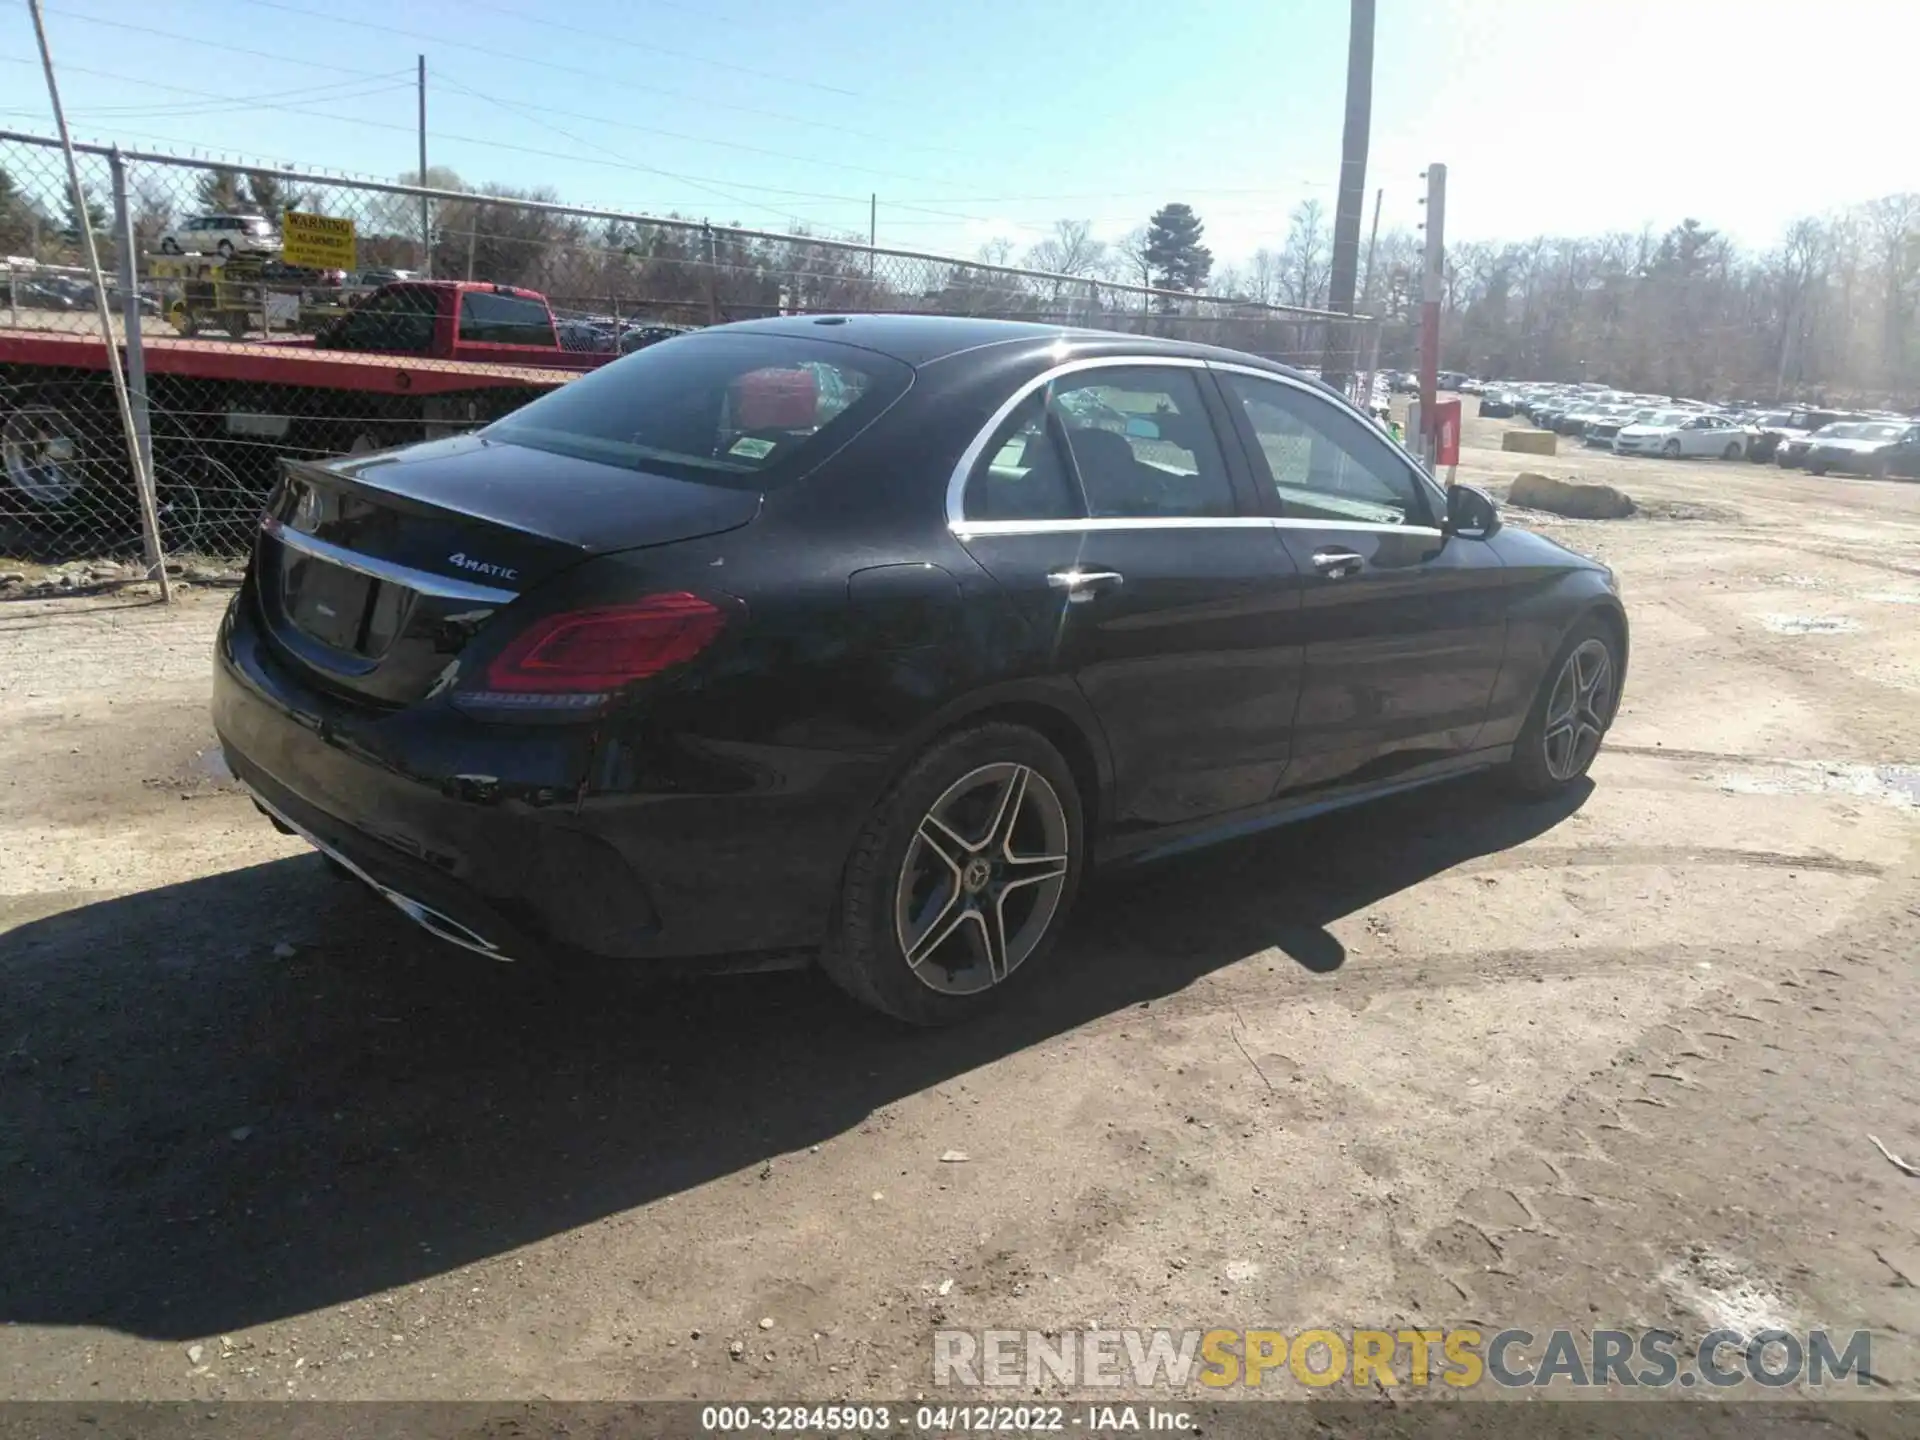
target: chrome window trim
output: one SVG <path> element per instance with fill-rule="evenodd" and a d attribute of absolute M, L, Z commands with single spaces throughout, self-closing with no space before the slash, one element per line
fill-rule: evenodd
<path fill-rule="evenodd" d="M 440 598 L 493 606 L 505 605 L 519 598 L 515 592 L 438 575 L 365 555 L 289 527 L 274 517 L 266 516 L 260 522 L 263 531 L 290 549 L 381 581 L 400 585 L 420 593 Z"/>
<path fill-rule="evenodd" d="M 1256 366 L 1189 356 L 1113 355 L 1068 360 L 1023 383 L 1005 400 L 967 446 L 950 476 L 945 500 L 949 528 L 957 535 L 996 535 L 1062 533 L 1126 529 L 1231 528 L 1269 523 L 1276 528 L 1326 528 L 1336 522 L 1266 517 L 1087 517 L 1039 520 L 967 520 L 963 505 L 966 484 L 993 436 L 1017 408 L 1036 391 L 1063 376 L 1098 369 L 1148 366 L 1236 373 L 1277 383 L 1341 408 L 1362 425 L 1376 431 L 1373 421 L 1339 396 L 1312 383 Z M 1376 438 L 1404 463 L 1436 515 L 1446 514 L 1445 492 L 1411 453 L 1383 432 Z M 1439 527 L 1347 521 L 1336 528 L 1441 535 Z"/>
<path fill-rule="evenodd" d="M 1443 537 L 1445 532 L 1437 527 L 1323 519 L 1239 516 L 1235 517 L 1121 517 L 1058 519 L 961 521 L 951 527 L 956 537 L 965 540 L 973 537 L 1087 533 L 1109 531 L 1162 531 L 1261 528 L 1277 530 L 1351 531 Z"/>
<path fill-rule="evenodd" d="M 1404 463 L 1414 478 L 1416 487 L 1425 493 L 1436 514 L 1446 515 L 1445 491 L 1413 455 L 1343 397 L 1313 384 L 1271 371 L 1231 362 L 1207 362 L 1212 370 L 1247 375 L 1286 386 L 1347 411 L 1349 416 L 1374 432 L 1379 442 Z"/>
<path fill-rule="evenodd" d="M 1056 519 L 961 520 L 950 527 L 957 536 L 1065 533 L 1081 533 L 1099 531 L 1120 531 L 1194 529 L 1263 528 L 1273 523 L 1271 517 L 1256 516 L 1204 517 L 1145 516 L 1141 517 L 1083 517 Z"/>
<path fill-rule="evenodd" d="M 966 521 L 963 508 L 964 489 L 972 472 L 997 430 L 1029 396 L 1060 377 L 1095 369 L 1149 366 L 1184 369 L 1207 369 L 1207 362 L 1197 357 L 1175 356 L 1127 355 L 1087 357 L 1064 362 L 1021 384 L 1000 406 L 966 448 L 952 472 L 947 489 L 946 510 L 949 527 L 957 532 L 965 527 L 981 534 L 980 526 L 1007 523 L 1030 524 L 1039 522 Z M 1088 521 L 1079 518 L 1070 522 L 1046 522 L 1084 524 Z"/>

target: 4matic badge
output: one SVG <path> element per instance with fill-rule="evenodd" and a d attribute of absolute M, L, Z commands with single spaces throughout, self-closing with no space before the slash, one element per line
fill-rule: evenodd
<path fill-rule="evenodd" d="M 518 575 L 517 569 L 486 562 L 466 556 L 463 552 L 456 552 L 448 557 L 448 563 L 473 573 L 506 580 L 515 580 Z"/>

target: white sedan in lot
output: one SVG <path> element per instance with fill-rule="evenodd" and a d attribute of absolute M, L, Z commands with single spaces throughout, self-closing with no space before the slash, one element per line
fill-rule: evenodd
<path fill-rule="evenodd" d="M 1749 438 L 1747 430 L 1730 417 L 1716 414 L 1684 411 L 1664 411 L 1622 428 L 1615 436 L 1613 448 L 1616 454 L 1660 455 L 1669 458 L 1685 456 L 1713 456 L 1737 460 L 1744 455 Z"/>

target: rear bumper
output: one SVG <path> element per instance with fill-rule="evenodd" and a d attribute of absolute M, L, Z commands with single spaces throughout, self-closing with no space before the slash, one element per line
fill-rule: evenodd
<path fill-rule="evenodd" d="M 612 754 L 594 725 L 489 725 L 431 701 L 385 712 L 348 704 L 310 684 L 273 649 L 258 621 L 249 583 L 231 605 L 216 648 L 212 706 L 213 724 L 232 771 L 268 812 L 346 865 L 423 926 L 454 943 L 502 959 L 734 960 L 818 945 L 844 853 L 820 843 L 845 820 L 806 806 L 815 826 L 771 824 L 763 792 L 701 794 L 680 775 L 648 777 L 646 766 Z M 727 781 L 709 758 L 703 780 Z M 607 770 L 625 775 L 616 790 L 607 790 Z"/>

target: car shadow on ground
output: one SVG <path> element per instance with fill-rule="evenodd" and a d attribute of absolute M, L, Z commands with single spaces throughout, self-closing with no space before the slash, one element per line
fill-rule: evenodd
<path fill-rule="evenodd" d="M 1250 955 L 1291 955 L 1309 988 L 1345 960 L 1330 923 L 1467 860 L 1525 842 L 1568 817 L 1588 791 L 1529 807 L 1504 803 L 1486 782 L 1466 780 L 1163 863 L 1105 875 L 1089 888 L 1060 949 L 1008 1007 L 980 1023 L 940 1033 L 912 1032 L 854 1008 L 812 972 L 664 984 L 556 978 L 525 966 L 492 965 L 426 939 L 356 885 L 330 879 L 316 856 L 281 860 L 86 906 L 21 926 L 0 942 L 0 1322 L 101 1326 L 154 1338 L 200 1338 L 352 1300 L 478 1261 L 848 1132 L 881 1106 L 1119 1009 L 1167 996 Z"/>

